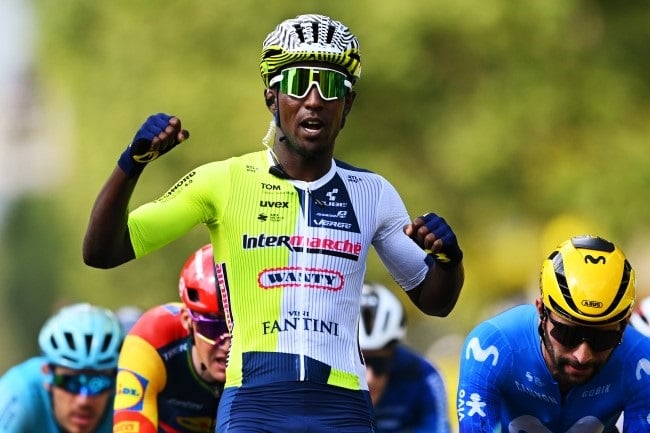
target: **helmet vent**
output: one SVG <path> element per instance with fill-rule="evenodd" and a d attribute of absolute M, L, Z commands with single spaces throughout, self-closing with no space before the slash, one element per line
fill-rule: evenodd
<path fill-rule="evenodd" d="M 335 27 L 330 25 L 328 28 L 326 39 L 327 44 L 331 44 L 332 42 L 335 30 L 336 30 Z"/>
<path fill-rule="evenodd" d="M 102 345 L 102 353 L 104 353 L 107 351 L 111 344 L 113 340 L 113 334 L 106 334 Z"/>
<path fill-rule="evenodd" d="M 300 24 L 295 24 L 294 27 L 297 35 L 301 42 L 304 43 L 305 41 L 305 37 L 303 31 L 303 30 Z"/>
<path fill-rule="evenodd" d="M 312 23 L 312 27 L 313 39 L 314 43 L 318 43 L 319 31 L 318 32 L 319 26 L 318 22 L 314 22 Z"/>
<path fill-rule="evenodd" d="M 89 354 L 90 354 L 93 341 L 93 335 L 91 334 L 86 334 L 85 337 L 86 353 Z"/>
<path fill-rule="evenodd" d="M 365 330 L 370 334 L 372 334 L 376 318 L 377 308 L 376 307 L 372 308 L 362 308 L 361 314 L 361 318 L 363 322 Z"/>
<path fill-rule="evenodd" d="M 199 294 L 197 289 L 193 288 L 187 288 L 187 290 L 188 298 L 193 302 L 198 302 L 199 300 Z"/>
<path fill-rule="evenodd" d="M 578 249 L 587 249 L 591 250 L 607 252 L 612 253 L 615 249 L 614 244 L 606 240 L 599 237 L 583 236 L 576 236 L 571 239 L 573 246 Z"/>
<path fill-rule="evenodd" d="M 76 350 L 76 346 L 75 344 L 73 335 L 69 332 L 65 332 L 64 335 L 66 342 L 69 348 L 73 349 L 71 350 Z"/>

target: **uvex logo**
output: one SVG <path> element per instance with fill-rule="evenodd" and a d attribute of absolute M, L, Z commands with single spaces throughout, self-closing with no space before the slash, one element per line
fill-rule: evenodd
<path fill-rule="evenodd" d="M 289 203 L 285 201 L 275 201 L 261 200 L 259 203 L 261 208 L 262 207 L 281 208 L 287 208 L 289 207 Z"/>

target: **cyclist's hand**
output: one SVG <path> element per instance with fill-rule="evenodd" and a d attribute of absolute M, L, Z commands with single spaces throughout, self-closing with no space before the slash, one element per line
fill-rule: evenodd
<path fill-rule="evenodd" d="M 118 164 L 129 177 L 133 177 L 140 174 L 146 165 L 148 163 L 171 150 L 174 147 L 189 137 L 189 131 L 181 129 L 181 121 L 177 118 L 164 113 L 160 113 L 149 116 L 137 132 L 131 143 L 125 150 L 118 161 Z"/>
<path fill-rule="evenodd" d="M 458 244 L 456 236 L 451 228 L 443 218 L 433 213 L 429 213 L 418 217 L 409 225 L 405 226 L 405 233 L 431 256 L 440 267 L 447 269 L 457 266 L 463 258 L 463 254 Z"/>

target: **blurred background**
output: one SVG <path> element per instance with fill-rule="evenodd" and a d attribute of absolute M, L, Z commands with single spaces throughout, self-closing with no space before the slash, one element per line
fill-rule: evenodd
<path fill-rule="evenodd" d="M 177 298 L 177 277 L 186 258 L 209 239 L 202 228 L 149 257 L 113 270 L 90 269 L 81 260 L 81 245 L 93 200 L 124 149 L 148 114 L 164 111 L 179 116 L 192 139 L 146 169 L 132 202 L 133 206 L 158 196 L 189 170 L 204 162 L 259 149 L 271 117 L 264 104 L 258 64 L 262 40 L 282 20 L 301 13 L 322 12 L 346 23 L 361 41 L 363 71 L 354 108 L 337 144 L 337 158 L 381 173 L 398 188 L 413 217 L 432 210 L 444 216 L 456 232 L 465 253 L 466 283 L 457 307 L 448 318 L 429 318 L 410 307 L 409 342 L 445 370 L 453 411 L 458 352 L 463 336 L 479 321 L 514 304 L 534 300 L 541 261 L 556 244 L 575 234 L 596 233 L 620 245 L 636 269 L 639 295 L 650 295 L 649 202 L 645 195 L 650 185 L 650 31 L 650 3 L 644 1 L 611 2 L 603 0 L 468 1 L 414 0 L 399 2 L 360 0 L 353 2 L 170 1 L 4 0 L 0 5 L 0 371 L 38 352 L 36 337 L 42 323 L 59 304 L 84 300 L 115 309 L 127 303 L 144 308 Z M 375 255 L 370 258 L 367 280 L 381 282 L 399 292 Z"/>

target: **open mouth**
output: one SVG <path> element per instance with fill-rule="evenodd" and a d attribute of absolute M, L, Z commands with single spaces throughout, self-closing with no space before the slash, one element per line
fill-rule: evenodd
<path fill-rule="evenodd" d="M 321 130 L 324 126 L 323 122 L 317 119 L 309 119 L 301 122 L 300 125 L 301 127 L 310 132 L 317 132 Z"/>

